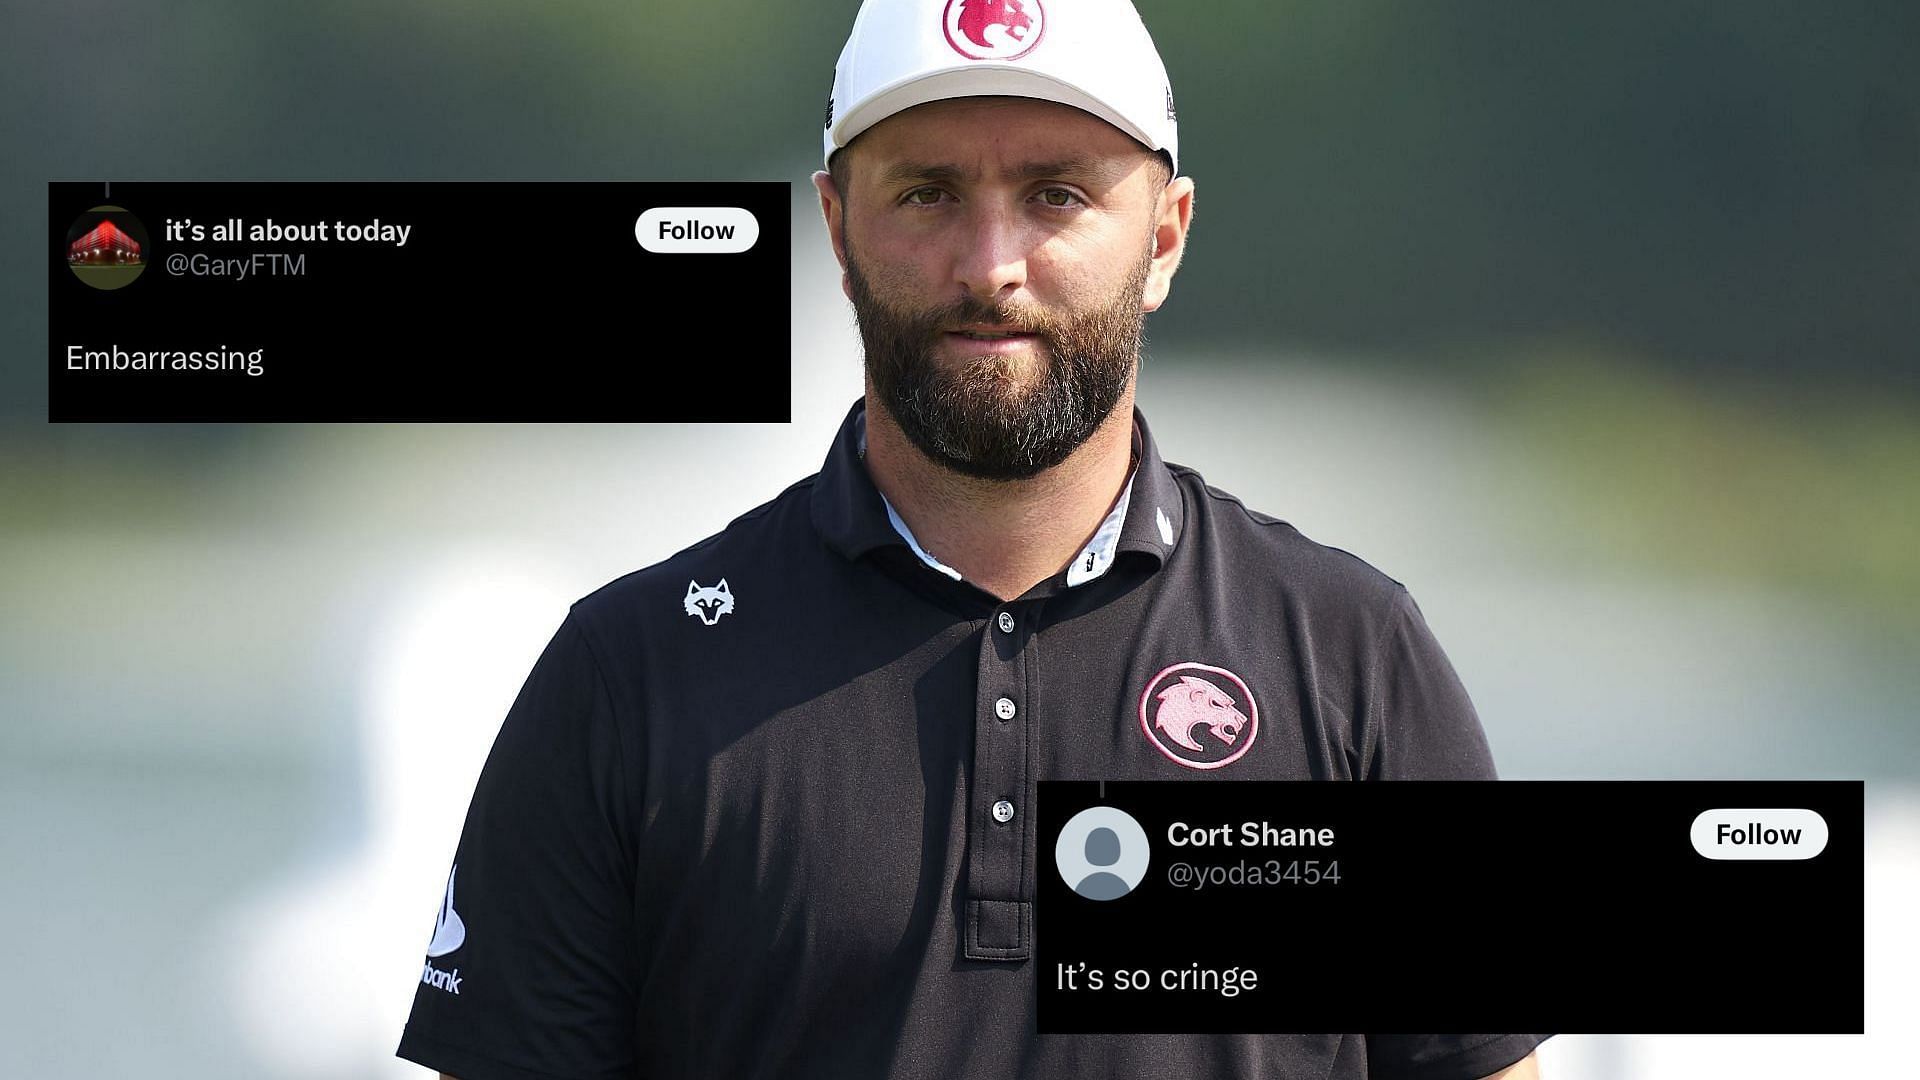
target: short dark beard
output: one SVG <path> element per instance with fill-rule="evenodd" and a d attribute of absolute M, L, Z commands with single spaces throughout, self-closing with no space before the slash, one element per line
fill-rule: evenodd
<path fill-rule="evenodd" d="M 1144 340 L 1143 293 L 1153 260 L 1145 253 L 1117 293 L 1103 307 L 1064 318 L 1042 312 L 983 302 L 969 296 L 949 306 L 917 312 L 900 311 L 875 295 L 848 250 L 846 268 L 865 355 L 865 369 L 881 403 L 910 441 L 933 462 L 965 476 L 996 481 L 1028 479 L 1061 463 L 1109 417 L 1133 380 Z M 1035 335 L 1047 370 L 1039 385 L 1013 393 L 1007 364 L 995 356 L 978 356 L 953 369 L 943 368 L 932 352 L 946 327 L 973 323 L 996 325 Z"/>

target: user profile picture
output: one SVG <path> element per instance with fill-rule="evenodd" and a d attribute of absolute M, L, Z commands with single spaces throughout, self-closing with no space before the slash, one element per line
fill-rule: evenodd
<path fill-rule="evenodd" d="M 147 231 L 139 220 L 123 207 L 103 205 L 94 207 L 76 219 L 67 234 L 65 258 L 69 267 L 79 280 L 95 289 L 114 290 L 130 285 L 145 269 L 149 252 Z"/>
<path fill-rule="evenodd" d="M 1081 896 L 1102 901 L 1116 899 L 1131 892 L 1145 877 L 1151 855 L 1146 832 L 1132 816 L 1114 807 L 1096 806 L 1079 812 L 1067 822 L 1056 839 L 1055 864 L 1065 883 Z"/>

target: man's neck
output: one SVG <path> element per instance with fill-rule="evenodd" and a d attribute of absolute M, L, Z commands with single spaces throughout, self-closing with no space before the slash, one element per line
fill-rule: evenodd
<path fill-rule="evenodd" d="M 1083 549 L 1114 505 L 1127 481 L 1131 459 L 1133 390 L 1130 386 L 1106 421 L 1061 464 L 1027 480 L 992 481 L 963 476 L 932 461 L 908 440 L 868 387 L 866 466 L 876 485 L 927 551 L 960 573 L 964 579 L 1002 599 L 1013 599 L 1059 571 Z"/>

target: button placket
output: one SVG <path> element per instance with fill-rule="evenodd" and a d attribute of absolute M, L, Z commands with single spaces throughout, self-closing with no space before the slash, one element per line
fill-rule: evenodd
<path fill-rule="evenodd" d="M 1020 809 L 1030 790 L 1028 771 L 1030 725 L 1021 705 L 1027 687 L 1026 660 L 1020 616 L 1003 607 L 990 615 L 979 637 L 970 822 L 966 859 L 963 950 L 967 958 L 1019 961 L 1030 957 L 1032 917 L 1025 872 L 1029 830 Z"/>

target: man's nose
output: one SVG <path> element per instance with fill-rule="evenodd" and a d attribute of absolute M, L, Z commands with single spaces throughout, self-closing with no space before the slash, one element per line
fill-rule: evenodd
<path fill-rule="evenodd" d="M 1003 211 L 985 208 L 971 218 L 958 241 L 962 247 L 956 257 L 955 276 L 964 289 L 982 302 L 992 303 L 1006 299 L 1024 287 L 1026 280 L 1026 242 L 1015 217 Z"/>

